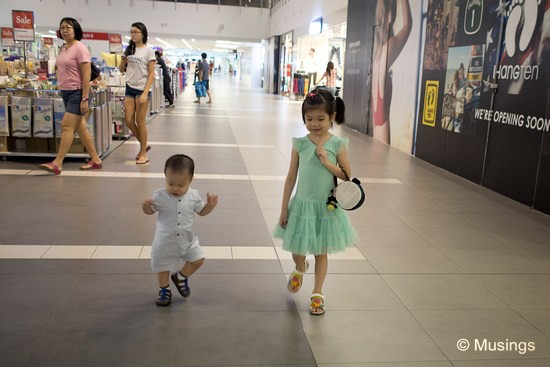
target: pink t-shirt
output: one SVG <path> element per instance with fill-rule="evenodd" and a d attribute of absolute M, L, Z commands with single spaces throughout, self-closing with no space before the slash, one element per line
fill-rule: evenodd
<path fill-rule="evenodd" d="M 63 45 L 56 61 L 58 85 L 60 90 L 77 90 L 82 89 L 82 77 L 80 68 L 80 64 L 86 62 L 91 63 L 91 58 L 90 53 L 87 47 L 83 43 L 76 41 L 70 48 L 66 49 Z"/>

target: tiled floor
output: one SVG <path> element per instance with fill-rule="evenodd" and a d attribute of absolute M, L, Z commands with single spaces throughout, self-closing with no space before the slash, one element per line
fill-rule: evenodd
<path fill-rule="evenodd" d="M 213 105 L 195 105 L 191 88 L 178 98 L 176 108 L 164 111 L 149 123 L 150 165 L 136 166 L 132 159 L 138 149 L 135 141 L 127 141 L 107 157 L 102 171 L 79 172 L 80 161 L 67 161 L 62 176 L 55 178 L 37 169 L 36 162 L 12 160 L 0 164 L 0 366 L 232 366 L 419 367 L 550 367 L 550 218 L 503 197 L 343 127 L 334 128 L 334 134 L 350 138 L 349 152 L 355 176 L 362 178 L 367 190 L 366 206 L 349 214 L 361 237 L 356 247 L 331 257 L 325 288 L 327 312 L 322 318 L 308 315 L 308 295 L 313 283 L 313 266 L 305 277 L 304 290 L 291 296 L 286 289 L 286 279 L 293 267 L 291 257 L 270 234 L 278 218 L 282 189 L 291 151 L 291 137 L 306 134 L 300 115 L 300 104 L 242 86 L 237 80 L 212 80 Z M 220 204 L 210 216 L 196 218 L 195 227 L 209 260 L 190 281 L 192 295 L 187 299 L 176 297 L 169 309 L 155 307 L 156 278 L 149 268 L 150 247 L 156 217 L 141 214 L 140 203 L 163 184 L 164 159 L 178 151 L 191 155 L 196 161 L 195 189 L 220 194 Z M 457 348 L 462 338 L 471 344 L 466 352 Z"/>

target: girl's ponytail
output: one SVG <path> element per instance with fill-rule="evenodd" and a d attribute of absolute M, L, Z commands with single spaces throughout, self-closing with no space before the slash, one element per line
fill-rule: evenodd
<path fill-rule="evenodd" d="M 335 102 L 335 111 L 336 115 L 335 117 L 335 121 L 337 124 L 341 124 L 345 122 L 345 115 L 344 117 L 345 111 L 345 104 L 342 98 L 338 97 L 335 97 L 334 104 Z"/>

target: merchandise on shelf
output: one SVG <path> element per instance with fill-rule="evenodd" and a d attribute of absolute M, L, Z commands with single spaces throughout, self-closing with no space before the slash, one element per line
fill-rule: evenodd
<path fill-rule="evenodd" d="M 6 95 L 0 95 L 0 136 L 9 136 L 9 129 L 8 108 L 8 96 Z"/>
<path fill-rule="evenodd" d="M 61 124 L 65 111 L 65 107 L 62 98 L 54 98 L 53 101 L 54 122 L 55 126 L 55 137 L 61 137 L 61 131 L 62 133 Z"/>
<path fill-rule="evenodd" d="M 33 131 L 32 136 L 35 137 L 47 138 L 54 137 L 54 130 L 53 107 L 53 100 L 50 98 L 34 98 L 33 101 L 34 108 L 33 125 Z"/>
<path fill-rule="evenodd" d="M 15 137 L 31 137 L 31 105 L 32 97 L 25 97 L 11 96 L 11 116 L 12 128 L 11 135 Z"/>

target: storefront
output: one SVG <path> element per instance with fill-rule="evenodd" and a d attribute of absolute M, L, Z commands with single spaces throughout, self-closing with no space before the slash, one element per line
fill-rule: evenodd
<path fill-rule="evenodd" d="M 289 96 L 291 91 L 292 79 L 292 73 L 294 60 L 293 39 L 293 31 L 281 35 L 280 40 L 280 48 L 279 46 L 280 54 L 280 87 L 279 91 L 282 96 Z"/>
<path fill-rule="evenodd" d="M 327 29 L 319 33 L 304 36 L 298 38 L 297 47 L 297 59 L 293 76 L 295 80 L 293 84 L 293 93 L 298 97 L 305 95 L 308 91 L 314 88 L 317 84 L 326 85 L 326 78 L 321 81 L 323 75 L 327 68 L 328 63 L 332 62 L 337 75 L 335 83 L 336 91 L 336 95 L 342 95 L 345 54 L 345 47 L 347 26 L 345 22 L 341 24 Z"/>

